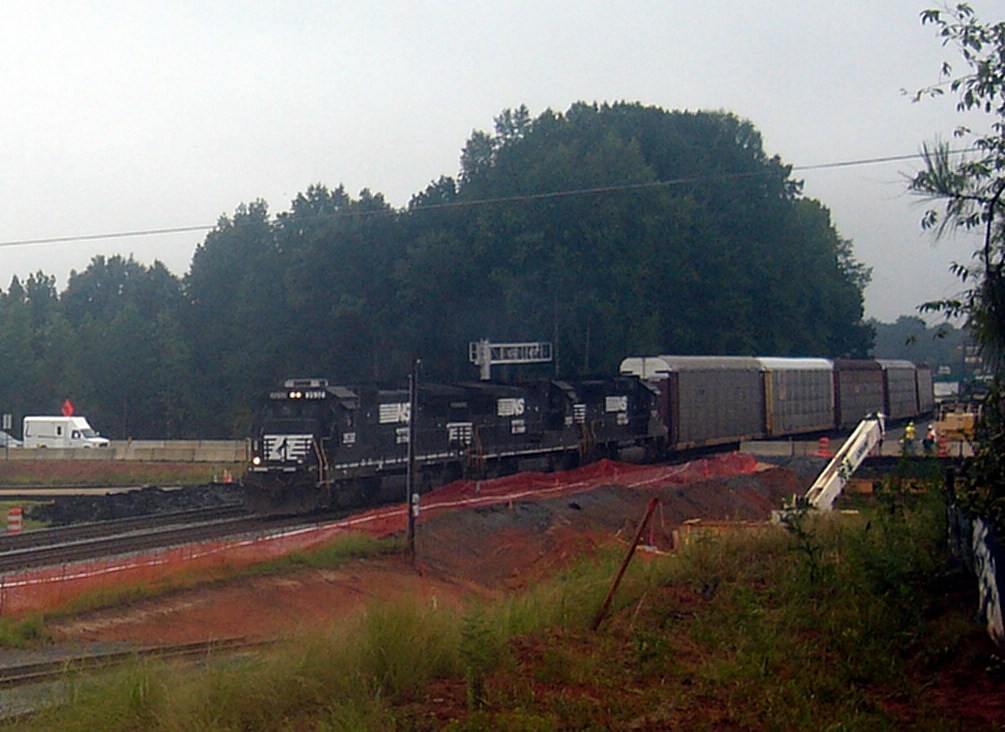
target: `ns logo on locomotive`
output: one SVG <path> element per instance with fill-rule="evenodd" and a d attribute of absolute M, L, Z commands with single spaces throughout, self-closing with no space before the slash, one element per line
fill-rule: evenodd
<path fill-rule="evenodd" d="M 602 458 L 652 462 L 710 446 L 733 447 L 746 440 L 806 435 L 854 427 L 864 415 L 881 412 L 893 421 L 911 419 L 935 410 L 932 370 L 906 361 L 793 358 L 650 356 L 624 359 L 620 374 L 612 377 L 418 385 L 413 415 L 409 389 L 361 385 L 334 385 L 323 379 L 292 379 L 270 393 L 252 441 L 252 461 L 242 481 L 248 507 L 262 513 L 305 513 L 327 508 L 364 506 L 404 499 L 409 439 L 414 434 L 415 486 L 420 493 L 458 479 L 494 477 L 520 471 L 566 469 Z"/>

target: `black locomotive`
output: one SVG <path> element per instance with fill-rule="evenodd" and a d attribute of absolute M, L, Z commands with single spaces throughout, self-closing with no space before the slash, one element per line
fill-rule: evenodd
<path fill-rule="evenodd" d="M 853 428 L 867 414 L 882 413 L 893 422 L 932 412 L 934 397 L 931 368 L 903 361 L 715 356 L 649 356 L 624 359 L 619 376 L 587 379 L 546 379 L 516 383 L 421 384 L 414 393 L 417 415 L 412 425 L 412 390 L 360 386 L 335 386 L 322 379 L 294 379 L 271 393 L 252 445 L 252 460 L 243 480 L 248 507 L 260 512 L 303 513 L 329 507 L 370 505 L 404 498 L 411 436 L 414 488 L 420 493 L 456 479 L 492 477 L 527 470 L 565 469 L 606 457 L 642 461 L 714 446 L 734 446 L 745 440 L 785 438 Z"/>
<path fill-rule="evenodd" d="M 457 479 L 493 477 L 521 471 L 565 469 L 601 458 L 656 459 L 665 445 L 665 431 L 658 413 L 658 392 L 636 376 L 621 376 L 612 378 L 567 380 L 545 379 L 515 384 L 482 382 L 451 385 L 420 383 L 415 391 L 416 419 L 412 425 L 412 390 L 360 386 L 336 386 L 323 379 L 292 379 L 271 393 L 252 446 L 252 461 L 242 481 L 248 507 L 259 512 L 303 513 L 330 507 L 371 505 L 404 497 L 409 461 L 408 443 L 414 434 L 412 462 L 417 493 Z"/>

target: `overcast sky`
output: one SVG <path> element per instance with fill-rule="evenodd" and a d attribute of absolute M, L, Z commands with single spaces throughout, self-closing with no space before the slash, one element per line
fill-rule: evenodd
<path fill-rule="evenodd" d="M 936 82 L 942 60 L 958 61 L 955 51 L 942 48 L 931 26 L 920 26 L 919 12 L 938 3 L 907 0 L 812 0 L 594 1 L 427 2 L 187 1 L 60 2 L 1 0 L 0 10 L 0 290 L 38 270 L 55 276 L 61 292 L 71 270 L 83 271 L 94 255 L 130 255 L 146 265 L 157 259 L 182 276 L 206 231 L 52 244 L 11 244 L 20 241 L 211 225 L 242 203 L 263 198 L 275 214 L 312 183 L 380 192 L 397 207 L 441 175 L 457 175 L 461 149 L 474 129 L 490 130 L 500 110 L 525 104 L 535 117 L 547 108 L 564 112 L 575 102 L 635 101 L 672 110 L 723 109 L 748 119 L 762 132 L 766 151 L 797 167 L 918 153 L 922 142 L 950 136 L 961 119 L 950 99 L 913 103 L 902 93 Z M 866 315 L 889 323 L 927 300 L 955 294 L 960 287 L 948 270 L 951 261 L 969 259 L 973 240 L 934 240 L 919 229 L 924 203 L 905 193 L 905 178 L 919 163 L 901 162 L 795 172 L 808 194 L 830 208 L 839 234 L 853 241 L 856 259 L 874 271 L 866 296 Z M 992 2 L 973 0 L 980 18 L 997 21 Z"/>

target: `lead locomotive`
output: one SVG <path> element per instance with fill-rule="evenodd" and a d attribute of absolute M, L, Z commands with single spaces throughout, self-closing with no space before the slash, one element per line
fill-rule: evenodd
<path fill-rule="evenodd" d="M 249 509 L 265 513 L 304 513 L 332 507 L 366 506 L 404 498 L 410 435 L 414 435 L 414 485 L 419 493 L 460 478 L 492 477 L 521 471 L 564 469 L 605 457 L 617 459 L 655 459 L 665 450 L 666 430 L 657 411 L 658 393 L 634 375 L 609 378 L 565 380 L 547 379 L 511 384 L 482 382 L 452 385 L 421 384 L 415 392 L 415 416 L 409 389 L 330 385 L 325 379 L 293 379 L 271 392 L 252 444 L 252 461 L 242 481 Z"/>

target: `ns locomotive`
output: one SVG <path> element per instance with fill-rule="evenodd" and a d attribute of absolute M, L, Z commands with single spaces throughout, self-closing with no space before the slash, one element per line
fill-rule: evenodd
<path fill-rule="evenodd" d="M 931 369 L 905 361 L 753 357 L 649 356 L 624 359 L 617 377 L 567 380 L 549 379 L 519 383 L 422 384 L 417 390 L 415 424 L 411 424 L 411 393 L 406 389 L 332 385 L 322 379 L 296 379 L 271 392 L 252 444 L 252 461 L 242 481 L 248 508 L 262 513 L 305 513 L 324 508 L 365 506 L 403 498 L 409 461 L 408 443 L 413 433 L 414 487 L 420 493 L 456 479 L 491 477 L 520 471 L 565 469 L 601 458 L 651 460 L 696 449 L 737 445 L 744 440 L 773 439 L 853 428 L 866 414 L 883 413 L 891 422 L 918 417 L 935 409 Z"/>
<path fill-rule="evenodd" d="M 322 379 L 293 379 L 271 392 L 252 444 L 252 461 L 242 481 L 247 507 L 259 513 L 305 513 L 327 508 L 373 505 L 403 498 L 409 463 L 408 443 L 413 434 L 414 487 L 418 493 L 460 478 L 494 477 L 521 471 L 563 469 L 604 457 L 627 459 L 631 449 L 639 459 L 659 457 L 666 432 L 658 415 L 658 392 L 635 375 L 612 378 L 568 380 L 546 379 L 521 383 L 420 384 L 415 393 L 416 415 L 412 415 L 412 393 L 407 389 L 333 385 Z"/>

